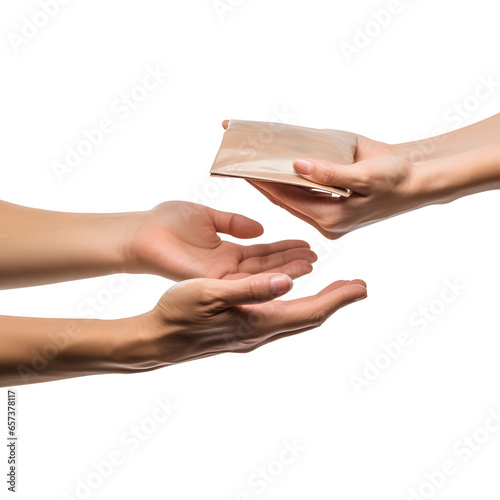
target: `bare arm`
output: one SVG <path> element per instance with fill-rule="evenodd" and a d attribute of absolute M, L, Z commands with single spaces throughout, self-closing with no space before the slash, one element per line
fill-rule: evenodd
<path fill-rule="evenodd" d="M 289 291 L 293 281 L 286 275 L 269 273 L 236 280 L 198 279 L 183 281 L 167 291 L 153 310 L 142 315 L 118 320 L 90 320 L 27 318 L 0 316 L 0 386 L 7 386 L 50 381 L 95 374 L 140 372 L 227 352 L 248 352 L 269 342 L 318 327 L 338 309 L 366 296 L 366 284 L 360 280 L 334 282 L 315 296 L 289 301 L 273 300 Z"/>
<path fill-rule="evenodd" d="M 131 330 L 132 322 L 125 320 L 92 320 L 68 319 L 29 318 L 0 316 L 0 344 L 2 348 L 0 352 L 0 386 L 7 386 L 36 383 L 87 375 L 118 372 L 120 368 L 117 353 L 119 346 L 123 344 Z"/>
<path fill-rule="evenodd" d="M 500 144 L 500 113 L 484 120 L 448 133 L 420 140 L 404 143 L 392 145 L 393 150 L 393 154 L 402 156 L 412 162 L 417 161 L 430 160 L 458 154 L 489 145 Z"/>
<path fill-rule="evenodd" d="M 414 168 L 415 183 L 418 196 L 424 204 L 447 203 L 464 196 L 490 190 L 500 189 L 500 142 L 451 155 L 432 159 L 416 164 Z"/>
<path fill-rule="evenodd" d="M 120 240 L 120 236 L 125 220 L 123 214 L 86 214 L 53 212 L 25 207 L 0 201 L 0 232 L 2 238 L 0 244 L 0 289 L 11 288 L 84 278 L 114 273 L 123 266 L 123 253 Z"/>
<path fill-rule="evenodd" d="M 347 187 L 353 192 L 348 198 L 335 198 L 322 194 L 306 192 L 298 187 L 252 181 L 253 185 L 274 203 L 283 207 L 294 215 L 310 223 L 329 239 L 336 239 L 356 229 L 426 205 L 448 203 L 460 197 L 484 191 L 500 188 L 500 144 L 493 144 L 453 155 L 414 163 L 400 156 L 382 156 L 360 161 L 350 165 L 341 165 L 320 160 L 308 159 L 295 161 L 295 169 L 304 178 L 326 185 Z"/>
<path fill-rule="evenodd" d="M 110 214 L 90 214 L 57 212 L 35 209 L 0 201 L 0 289 L 13 288 L 72 280 L 122 272 L 156 274 L 178 281 L 195 277 L 238 278 L 261 272 L 283 272 L 295 278 L 310 272 L 316 257 L 305 241 L 287 240 L 266 245 L 244 246 L 222 240 L 217 233 L 225 233 L 243 239 L 254 238 L 262 234 L 263 228 L 259 223 L 241 215 L 219 211 L 192 203 L 177 201 L 166 202 L 148 211 Z"/>
<path fill-rule="evenodd" d="M 500 189 L 500 113 L 484 121 L 438 137 L 397 145 L 391 145 L 375 141 L 362 136 L 356 136 L 357 145 L 353 164 L 343 165 L 312 158 L 296 159 L 293 165 L 298 174 L 308 180 L 330 186 L 342 186 L 350 189 L 352 193 L 348 198 L 333 198 L 322 193 L 311 193 L 299 188 L 273 183 L 250 181 L 268 199 L 316 228 L 327 238 L 336 239 L 356 229 L 426 205 L 447 203 L 463 196 L 494 189 Z"/>

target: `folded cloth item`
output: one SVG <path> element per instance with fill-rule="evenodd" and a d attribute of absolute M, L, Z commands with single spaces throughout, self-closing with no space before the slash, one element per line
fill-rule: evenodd
<path fill-rule="evenodd" d="M 306 188 L 320 190 L 348 197 L 350 190 L 340 187 L 325 186 L 304 179 L 295 173 L 292 164 L 295 159 L 306 158 L 326 160 L 341 164 L 352 164 L 357 140 L 353 135 L 342 131 L 326 129 L 317 129 L 269 122 L 230 120 L 228 128 L 224 133 L 221 145 L 210 171 L 211 175 L 235 177 L 294 185 Z"/>

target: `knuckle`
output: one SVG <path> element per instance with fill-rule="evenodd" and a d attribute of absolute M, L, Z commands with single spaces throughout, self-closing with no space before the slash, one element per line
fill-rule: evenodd
<path fill-rule="evenodd" d="M 331 215 L 324 213 L 322 213 L 317 219 L 318 224 L 324 229 L 327 231 L 331 231 L 336 228 L 337 228 L 338 221 Z"/>
<path fill-rule="evenodd" d="M 325 185 L 331 185 L 335 184 L 334 177 L 334 173 L 331 165 L 323 163 L 318 163 L 315 172 L 315 177 L 318 182 Z"/>
<path fill-rule="evenodd" d="M 330 240 L 336 240 L 340 238 L 344 235 L 345 235 L 347 231 L 340 231 L 338 232 L 331 230 L 325 234 L 325 237 Z"/>
<path fill-rule="evenodd" d="M 237 353 L 244 354 L 254 351 L 258 346 L 257 344 L 253 343 L 252 344 L 240 345 L 239 347 L 235 348 L 233 352 Z"/>
<path fill-rule="evenodd" d="M 350 213 L 348 217 L 347 214 L 338 214 L 334 216 L 327 217 L 322 221 L 321 226 L 324 230 L 328 231 L 328 233 L 332 235 L 330 239 L 337 239 L 341 236 L 346 232 L 350 231 L 356 227 L 356 224 L 353 224 L 353 220 L 355 220 L 356 216 L 354 213 Z"/>
<path fill-rule="evenodd" d="M 373 181 L 374 177 L 374 173 L 373 168 L 368 165 L 365 165 L 361 167 L 360 166 L 356 173 L 357 177 L 358 184 L 359 184 L 364 187 L 368 187 Z"/>
<path fill-rule="evenodd" d="M 198 279 L 196 284 L 194 288 L 195 292 L 196 301 L 198 305 L 209 310 L 214 310 L 211 308 L 221 308 L 225 305 L 226 296 L 220 291 L 215 289 L 209 280 Z"/>
<path fill-rule="evenodd" d="M 215 294 L 213 288 L 208 285 L 206 281 L 200 279 L 196 284 L 195 288 L 197 297 L 199 301 L 203 303 L 210 302 L 215 298 Z"/>
<path fill-rule="evenodd" d="M 269 195 L 268 197 L 267 195 L 268 200 L 272 202 L 272 204 L 273 204 L 281 208 L 283 208 L 278 200 L 274 197 Z"/>
<path fill-rule="evenodd" d="M 259 281 L 258 279 L 254 277 L 250 277 L 247 281 L 246 286 L 246 290 L 249 301 L 249 303 L 254 303 L 258 302 L 259 294 Z"/>
<path fill-rule="evenodd" d="M 255 335 L 255 329 L 249 322 L 245 321 L 242 322 L 242 318 L 239 318 L 239 325 L 233 333 L 232 338 L 232 346 L 231 351 L 237 353 L 245 353 L 250 352 L 256 348 L 258 344 L 258 340 Z"/>
<path fill-rule="evenodd" d="M 322 325 L 323 325 L 327 318 L 326 313 L 322 310 L 318 311 L 317 311 L 312 314 L 309 320 L 310 325 L 312 328 L 316 328 Z"/>

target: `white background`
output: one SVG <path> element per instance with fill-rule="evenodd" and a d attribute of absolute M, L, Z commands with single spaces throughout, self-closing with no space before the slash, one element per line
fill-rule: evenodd
<path fill-rule="evenodd" d="M 210 0 L 173 1 L 72 0 L 17 51 L 12 39 L 41 8 L 34 0 L 19 0 L 1 6 L 0 153 L 0 198 L 14 203 L 62 211 L 101 212 L 143 210 L 170 199 L 196 201 L 256 218 L 266 227 L 261 241 L 306 238 L 321 257 L 312 274 L 296 283 L 291 296 L 309 295 L 336 279 L 365 278 L 370 297 L 339 312 L 318 330 L 274 343 L 247 355 L 224 355 L 140 375 L 99 376 L 19 387 L 19 499 L 83 498 L 75 493 L 77 480 L 86 481 L 94 470 L 92 462 L 101 462 L 117 449 L 125 459 L 88 497 L 223 500 L 250 499 L 406 499 L 422 486 L 425 499 L 499 498 L 500 433 L 491 432 L 467 462 L 453 448 L 465 435 L 479 432 L 490 412 L 500 407 L 498 219 L 500 200 L 496 192 L 483 193 L 445 206 L 431 207 L 362 229 L 335 242 L 327 242 L 313 228 L 271 204 L 242 180 L 214 181 L 207 174 L 222 138 L 221 120 L 228 118 L 283 121 L 299 125 L 349 130 L 392 143 L 413 140 L 475 122 L 499 112 L 499 86 L 475 107 L 473 96 L 481 77 L 500 81 L 498 14 L 492 1 L 402 1 L 386 27 L 370 26 L 373 37 L 348 63 L 341 42 L 351 43 L 378 11 L 388 8 L 389 1 L 255 0 L 219 2 L 230 7 L 219 14 Z M 108 287 L 110 276 L 68 283 L 0 292 L 0 314 L 76 318 L 79 304 Z M 137 276 L 99 313 L 101 318 L 120 318 L 149 310 L 172 283 L 157 277 Z M 51 166 L 106 116 L 117 126 L 85 160 L 60 182 Z M 352 375 L 363 376 L 365 363 L 383 352 L 381 346 L 405 331 L 415 340 L 358 394 L 352 383 Z M 179 408 L 133 452 L 122 443 L 121 435 L 151 417 L 157 397 L 169 397 Z M 124 121 L 111 104 L 140 83 L 148 68 L 158 66 L 170 74 Z M 425 489 L 426 474 L 437 470 L 446 459 L 454 463 L 457 471 L 439 489 Z M 448 278 L 466 287 L 454 301 L 440 309 L 439 298 Z M 419 332 L 409 319 L 431 303 L 441 312 Z M 277 464 L 285 439 L 305 448 L 291 464 Z M 252 475 L 269 466 L 274 473 L 264 489 L 251 485 Z M 461 119 L 452 108 L 467 101 L 469 109 Z M 6 415 L 6 389 L 0 390 L 1 414 Z M 1 470 L 6 469 L 6 448 L 2 445 Z M 3 478 L 0 497 L 9 498 Z M 7 432 L 2 415 L 0 436 Z"/>

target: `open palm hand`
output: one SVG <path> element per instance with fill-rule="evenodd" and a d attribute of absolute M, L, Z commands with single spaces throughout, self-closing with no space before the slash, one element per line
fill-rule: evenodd
<path fill-rule="evenodd" d="M 263 272 L 283 273 L 295 278 L 311 272 L 313 263 L 317 258 L 315 253 L 311 251 L 307 242 L 298 240 L 288 240 L 267 244 L 260 244 L 245 246 L 222 240 L 217 233 L 225 233 L 237 238 L 245 239 L 259 237 L 264 231 L 259 223 L 241 215 L 219 211 L 197 204 L 179 201 L 170 201 L 159 205 L 152 210 L 141 214 L 138 226 L 131 238 L 130 251 L 132 266 L 139 272 L 149 272 L 167 277 L 177 281 L 198 277 L 213 278 L 236 279 Z"/>

